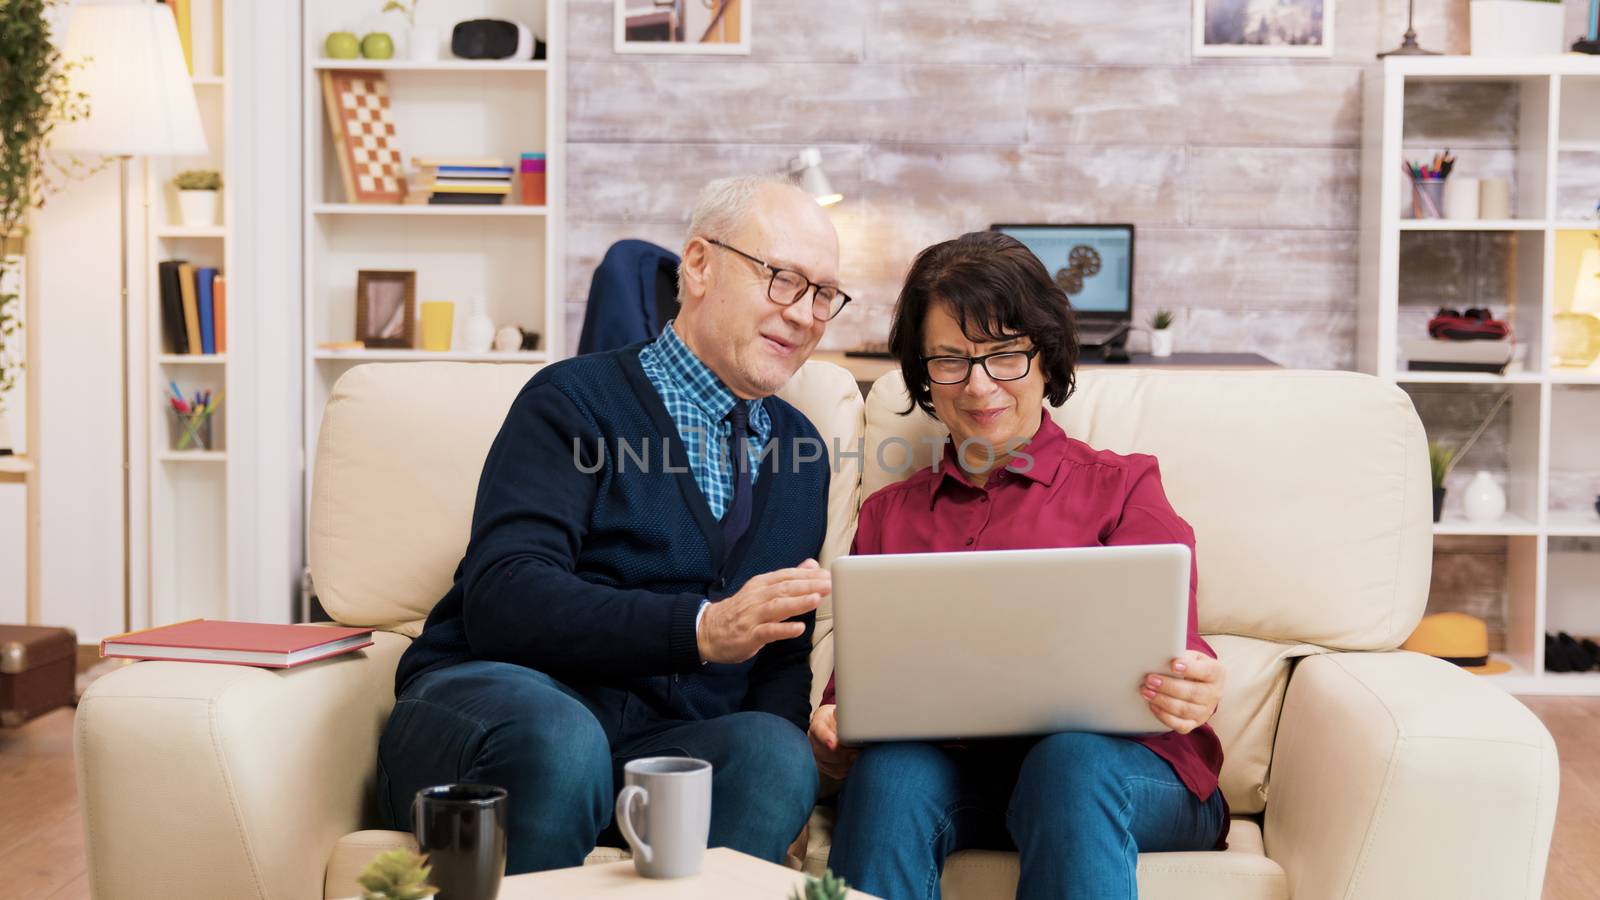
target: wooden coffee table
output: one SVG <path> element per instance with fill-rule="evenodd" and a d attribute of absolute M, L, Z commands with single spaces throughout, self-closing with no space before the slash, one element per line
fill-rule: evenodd
<path fill-rule="evenodd" d="M 551 898 L 611 898 L 649 900 L 788 900 L 797 885 L 803 887 L 805 876 L 798 871 L 764 861 L 728 848 L 707 850 L 701 872 L 695 876 L 668 880 L 645 879 L 637 875 L 631 861 L 597 864 L 515 876 L 504 879 L 497 900 L 547 900 Z M 852 889 L 848 895 L 851 900 L 877 900 Z"/>

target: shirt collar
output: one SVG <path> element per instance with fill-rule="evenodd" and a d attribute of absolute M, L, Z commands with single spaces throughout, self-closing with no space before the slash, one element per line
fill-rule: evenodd
<path fill-rule="evenodd" d="M 1047 411 L 1041 410 L 1041 423 L 1033 436 L 1020 450 L 1021 455 L 1015 455 L 997 479 L 1021 478 L 1047 486 L 1052 485 L 1067 451 L 1068 442 L 1065 434 Z M 931 480 L 929 494 L 930 509 L 942 486 L 950 481 L 978 489 L 983 489 L 971 481 L 966 470 L 960 467 L 955 445 L 946 439 L 939 473 Z"/>
<path fill-rule="evenodd" d="M 657 360 L 666 379 L 682 388 L 689 400 L 718 422 L 725 418 L 737 402 L 745 402 L 752 421 L 756 419 L 762 403 L 761 398 L 748 401 L 740 401 L 702 361 L 693 353 L 676 333 L 670 320 L 652 345 L 658 355 Z"/>

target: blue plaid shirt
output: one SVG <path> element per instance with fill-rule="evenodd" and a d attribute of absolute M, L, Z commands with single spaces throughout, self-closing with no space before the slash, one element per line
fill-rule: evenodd
<path fill-rule="evenodd" d="M 752 439 L 746 448 L 753 482 L 759 475 L 760 454 L 771 434 L 771 419 L 761 400 L 740 401 L 684 344 L 669 321 L 657 339 L 643 348 L 639 355 L 640 366 L 660 396 L 685 446 L 690 470 L 714 517 L 721 519 L 732 500 L 734 473 L 726 448 L 731 438 L 731 423 L 725 420 L 735 402 L 746 402 Z"/>

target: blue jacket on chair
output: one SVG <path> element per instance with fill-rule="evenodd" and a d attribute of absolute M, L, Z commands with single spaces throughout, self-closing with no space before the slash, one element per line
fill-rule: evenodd
<path fill-rule="evenodd" d="M 612 245 L 595 271 L 590 290 L 577 352 L 583 354 L 616 349 L 652 339 L 659 334 L 670 315 L 663 317 L 659 311 L 664 299 L 669 308 L 675 308 L 675 297 L 661 297 L 660 292 L 669 284 L 675 289 L 679 257 L 669 250 L 642 240 L 626 239 Z"/>

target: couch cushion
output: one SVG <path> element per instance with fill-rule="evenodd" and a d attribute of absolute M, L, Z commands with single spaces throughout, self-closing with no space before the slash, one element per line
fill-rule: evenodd
<path fill-rule="evenodd" d="M 1167 495 L 1197 534 L 1200 630 L 1356 650 L 1395 648 L 1414 628 L 1425 604 L 1431 563 L 1431 494 L 1425 435 L 1408 396 L 1397 387 L 1367 375 L 1342 372 L 1111 371 L 1080 368 L 1078 392 L 1052 414 L 1068 435 L 1099 449 L 1157 455 Z M 931 463 L 932 440 L 946 429 L 920 412 L 902 416 L 908 400 L 900 372 L 891 371 L 876 382 L 867 400 L 866 453 L 862 489 L 864 496 Z"/>
<path fill-rule="evenodd" d="M 318 439 L 309 524 L 310 565 L 319 600 L 332 617 L 346 624 L 389 627 L 421 620 L 447 591 L 465 549 L 478 481 L 486 454 L 514 398 L 539 365 L 423 362 L 359 365 L 338 379 L 327 402 Z"/>
<path fill-rule="evenodd" d="M 1253 817 L 1236 817 L 1232 820 L 1227 852 L 1146 853 L 1139 855 L 1137 877 L 1140 898 L 1181 898 L 1185 900 L 1281 900 L 1288 896 L 1286 875 L 1278 864 L 1265 856 L 1260 826 Z M 1019 873 L 1019 858 L 1015 852 L 964 850 L 950 856 L 941 879 L 941 894 L 947 900 L 987 900 L 1014 896 Z M 812 815 L 804 871 L 816 877 L 827 868 L 834 809 L 820 806 Z"/>
<path fill-rule="evenodd" d="M 485 457 L 514 398 L 539 365 L 423 362 L 361 365 L 346 372 L 335 384 L 324 412 L 316 458 L 310 517 L 310 563 L 319 600 L 342 623 L 386 627 L 414 637 L 431 608 L 447 591 L 466 546 L 478 482 Z M 835 441 L 848 448 L 862 441 L 863 413 L 859 388 L 846 370 L 827 362 L 808 362 L 779 394 L 806 414 L 818 428 L 829 453 Z M 860 463 L 848 460 L 834 473 L 829 498 L 829 526 L 822 563 L 848 549 L 855 523 Z"/>

